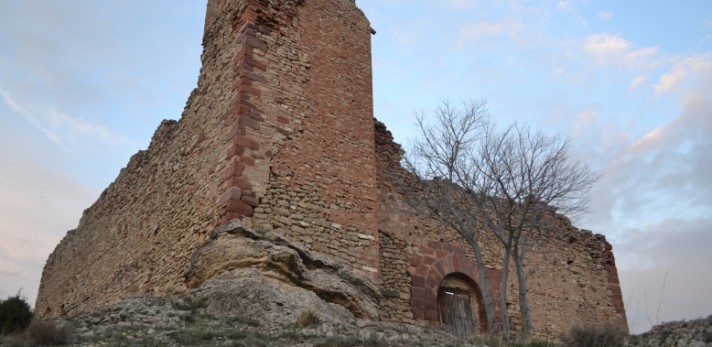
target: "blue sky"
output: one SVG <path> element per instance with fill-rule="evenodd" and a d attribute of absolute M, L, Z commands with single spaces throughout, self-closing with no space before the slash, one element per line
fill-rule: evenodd
<path fill-rule="evenodd" d="M 445 0 L 441 1 L 357 0 L 378 33 L 373 37 L 374 93 L 375 113 L 404 145 L 414 136 L 414 113 L 432 109 L 442 100 L 486 99 L 492 116 L 503 124 L 523 120 L 544 131 L 562 133 L 572 138 L 572 154 L 604 175 L 592 191 L 591 213 L 575 223 L 580 227 L 604 234 L 613 243 L 632 331 L 641 332 L 657 322 L 712 315 L 712 274 L 707 267 L 712 264 L 712 122 L 712 2 L 704 0 L 670 1 L 609 1 Z M 42 266 L 56 243 L 77 224 L 83 210 L 93 202 L 137 150 L 146 148 L 153 132 L 163 118 L 178 118 L 197 80 L 205 1 L 170 0 L 101 2 L 84 0 L 58 2 L 0 0 L 0 189 L 0 296 L 12 295 L 20 288 L 34 302 Z"/>

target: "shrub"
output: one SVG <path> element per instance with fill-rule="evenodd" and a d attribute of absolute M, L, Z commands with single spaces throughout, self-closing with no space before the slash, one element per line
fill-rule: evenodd
<path fill-rule="evenodd" d="M 312 310 L 306 310 L 308 311 L 303 311 L 300 315 L 297 322 L 299 326 L 305 327 L 314 325 L 319 324 L 321 320 L 320 319 L 318 315 Z"/>
<path fill-rule="evenodd" d="M 19 293 L 14 296 L 8 298 L 4 300 L 0 300 L 0 335 L 9 335 L 20 331 L 24 329 L 29 325 L 32 318 L 32 311 L 29 305 L 23 296 Z"/>
<path fill-rule="evenodd" d="M 67 327 L 60 327 L 51 321 L 33 320 L 21 336 L 26 343 L 25 345 L 36 346 L 48 346 L 63 345 L 68 342 L 69 334 Z"/>
<path fill-rule="evenodd" d="M 623 345 L 626 335 L 626 333 L 619 327 L 612 325 L 608 325 L 601 327 L 587 325 L 583 326 L 577 326 L 572 328 L 567 335 L 562 338 L 563 342 L 568 346 L 585 347 L 618 347 Z"/>

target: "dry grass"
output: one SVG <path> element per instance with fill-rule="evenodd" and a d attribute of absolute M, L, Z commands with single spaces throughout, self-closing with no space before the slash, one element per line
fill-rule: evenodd
<path fill-rule="evenodd" d="M 562 340 L 567 346 L 586 347 L 617 347 L 622 346 L 627 335 L 621 328 L 613 325 L 608 325 L 601 327 L 597 326 L 586 325 L 582 326 L 577 326 L 572 328 L 567 335 L 562 338 Z"/>

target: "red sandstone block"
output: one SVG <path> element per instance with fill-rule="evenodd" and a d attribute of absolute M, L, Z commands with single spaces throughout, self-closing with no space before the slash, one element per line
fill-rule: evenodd
<path fill-rule="evenodd" d="M 420 253 L 426 255 L 435 257 L 435 250 L 429 247 L 424 247 L 424 246 L 420 248 Z"/>
<path fill-rule="evenodd" d="M 425 320 L 434 321 L 438 321 L 439 323 L 439 314 L 437 309 L 433 309 L 431 308 L 429 309 L 425 309 L 424 312 L 424 318 Z"/>
<path fill-rule="evenodd" d="M 444 275 L 450 274 L 451 273 L 455 271 L 454 265 L 453 263 L 453 259 L 452 255 L 449 255 L 440 260 L 444 271 Z"/>
<path fill-rule="evenodd" d="M 256 30 L 256 24 L 251 22 L 247 23 L 241 27 L 240 28 L 238 32 L 249 36 L 255 36 L 257 31 Z"/>
<path fill-rule="evenodd" d="M 230 126 L 230 130 L 225 136 L 225 141 L 230 141 L 236 137 L 239 133 L 240 124 L 239 123 L 237 114 L 230 116 L 232 123 Z"/>
<path fill-rule="evenodd" d="M 416 287 L 415 283 L 411 289 L 411 301 L 420 300 L 425 300 L 429 298 L 428 292 L 425 288 L 425 287 L 420 286 Z"/>
<path fill-rule="evenodd" d="M 261 76 L 260 76 L 249 69 L 245 66 L 243 64 L 238 70 L 239 75 L 243 77 L 245 77 L 253 81 L 262 83 L 266 83 L 266 80 Z"/>
<path fill-rule="evenodd" d="M 251 128 L 255 130 L 259 130 L 260 126 L 260 122 L 251 117 L 247 115 L 242 115 L 242 114 L 238 116 L 238 121 L 240 125 Z"/>
<path fill-rule="evenodd" d="M 416 267 L 416 271 L 414 272 L 421 274 L 425 274 L 429 273 L 431 266 L 429 266 L 430 264 L 421 263 Z"/>
<path fill-rule="evenodd" d="M 235 177 L 231 177 L 224 182 L 227 187 L 232 186 L 236 186 L 242 189 L 242 194 L 245 195 L 247 191 L 251 190 L 251 185 L 246 177 L 242 176 L 233 176 Z"/>
<path fill-rule="evenodd" d="M 222 207 L 227 205 L 230 200 L 240 200 L 242 196 L 242 191 L 240 188 L 232 186 L 227 189 L 218 199 L 218 205 Z"/>
<path fill-rule="evenodd" d="M 244 170 L 245 166 L 245 165 L 237 160 L 240 158 L 234 157 L 229 157 L 231 158 L 231 162 L 225 169 L 223 173 L 223 180 L 226 180 L 232 177 L 239 176 L 241 176 Z"/>
<path fill-rule="evenodd" d="M 247 136 L 241 135 L 238 136 L 234 138 L 234 144 L 238 145 L 243 146 L 252 150 L 258 150 L 259 148 L 259 143 L 253 139 Z"/>
<path fill-rule="evenodd" d="M 411 306 L 414 308 L 424 309 L 427 305 L 427 303 L 432 299 L 429 297 L 420 297 L 416 298 L 412 296 L 411 299 Z"/>
<path fill-rule="evenodd" d="M 468 275 L 470 276 L 474 276 L 476 275 L 478 271 L 476 265 L 470 262 L 466 259 L 461 259 L 460 262 L 460 268 L 458 271 Z"/>
<path fill-rule="evenodd" d="M 240 100 L 236 100 L 232 105 L 228 111 L 228 113 L 230 116 L 230 121 L 233 121 L 237 119 L 237 115 L 242 114 L 249 114 L 250 112 L 249 106 L 244 103 Z"/>
<path fill-rule="evenodd" d="M 255 59 L 254 56 L 248 56 L 245 62 L 250 66 L 256 69 L 258 69 L 262 71 L 266 71 L 267 65 Z"/>
<path fill-rule="evenodd" d="M 437 250 L 442 250 L 442 243 L 435 241 L 428 241 L 427 245 L 431 248 Z"/>
<path fill-rule="evenodd" d="M 242 196 L 241 199 L 241 201 L 253 207 L 257 207 L 259 204 L 259 202 L 258 198 L 251 196 Z"/>
<path fill-rule="evenodd" d="M 463 272 L 462 269 L 461 261 L 462 257 L 457 255 L 452 257 L 452 261 L 453 269 L 454 272 Z M 464 272 L 464 273 L 468 274 L 465 272 Z"/>
<path fill-rule="evenodd" d="M 241 50 L 237 52 L 233 59 L 233 63 L 237 65 L 241 65 L 246 59 L 250 58 L 253 54 L 253 48 L 249 46 L 245 45 Z"/>
<path fill-rule="evenodd" d="M 250 106 L 246 103 L 239 101 L 235 104 L 238 105 L 237 112 L 238 115 L 249 115 L 251 114 L 251 110 Z"/>
<path fill-rule="evenodd" d="M 437 262 L 433 267 L 441 277 L 444 277 L 449 273 L 442 262 Z"/>
<path fill-rule="evenodd" d="M 229 148 L 227 155 L 227 158 L 230 159 L 242 156 L 243 155 L 245 151 L 245 147 L 240 145 L 234 145 Z"/>
<path fill-rule="evenodd" d="M 431 272 L 426 279 L 426 282 L 425 287 L 429 292 L 433 293 L 437 293 L 437 289 L 438 289 L 443 278 L 443 276 L 435 274 L 435 271 L 431 271 Z"/>
<path fill-rule="evenodd" d="M 265 25 L 259 25 L 258 24 L 257 29 L 260 33 L 267 35 L 269 35 L 271 34 L 273 30 L 269 26 Z"/>
<path fill-rule="evenodd" d="M 240 214 L 241 216 L 245 216 L 249 217 L 253 215 L 253 208 L 250 206 L 240 201 L 232 200 L 230 200 L 225 207 L 227 212 L 232 212 Z"/>
<path fill-rule="evenodd" d="M 415 287 L 424 287 L 425 285 L 425 277 L 422 275 L 416 275 L 412 276 L 412 286 Z"/>
<path fill-rule="evenodd" d="M 420 263 L 425 264 L 423 265 L 431 266 L 437 263 L 437 259 L 435 257 L 429 256 L 423 256 Z"/>
<path fill-rule="evenodd" d="M 253 86 L 245 84 L 237 83 L 236 83 L 234 88 L 238 91 L 237 92 L 243 95 L 248 95 L 258 97 L 262 96 L 261 95 L 261 90 Z"/>
<path fill-rule="evenodd" d="M 249 156 L 242 156 L 241 159 L 245 164 L 245 165 L 249 166 L 253 166 L 255 165 L 255 161 L 253 157 Z"/>
<path fill-rule="evenodd" d="M 249 113 L 248 115 L 256 120 L 260 121 L 264 121 L 264 117 L 262 117 L 262 112 L 257 105 L 252 104 L 250 101 L 246 100 L 240 100 L 239 102 L 243 105 L 247 106 L 249 109 Z"/>

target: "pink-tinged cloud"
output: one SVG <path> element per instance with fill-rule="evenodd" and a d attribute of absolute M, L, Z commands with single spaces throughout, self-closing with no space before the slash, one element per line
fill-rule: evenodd
<path fill-rule="evenodd" d="M 712 53 L 704 53 L 706 54 L 695 55 L 681 60 L 660 77 L 658 84 L 655 86 L 656 92 L 661 93 L 669 92 L 675 90 L 683 85 L 686 80 L 691 79 L 708 78 L 712 77 Z"/>
<path fill-rule="evenodd" d="M 76 227 L 83 210 L 91 204 L 98 194 L 80 183 L 74 181 L 51 169 L 41 162 L 26 159 L 27 155 L 22 150 L 1 139 L 0 144 L 7 149 L 0 154 L 0 161 L 3 165 L 0 171 L 0 237 L 3 241 L 0 245 L 0 297 L 14 294 L 21 288 L 29 300 L 34 301 L 42 267 L 50 253 L 68 230 Z"/>
<path fill-rule="evenodd" d="M 653 69 L 657 67 L 661 64 L 659 60 L 659 47 L 646 47 L 634 49 L 633 44 L 618 34 L 613 35 L 609 33 L 599 33 L 590 35 L 586 38 L 582 46 L 583 51 L 594 58 L 598 63 L 609 63 L 621 65 L 629 68 L 644 69 Z"/>

